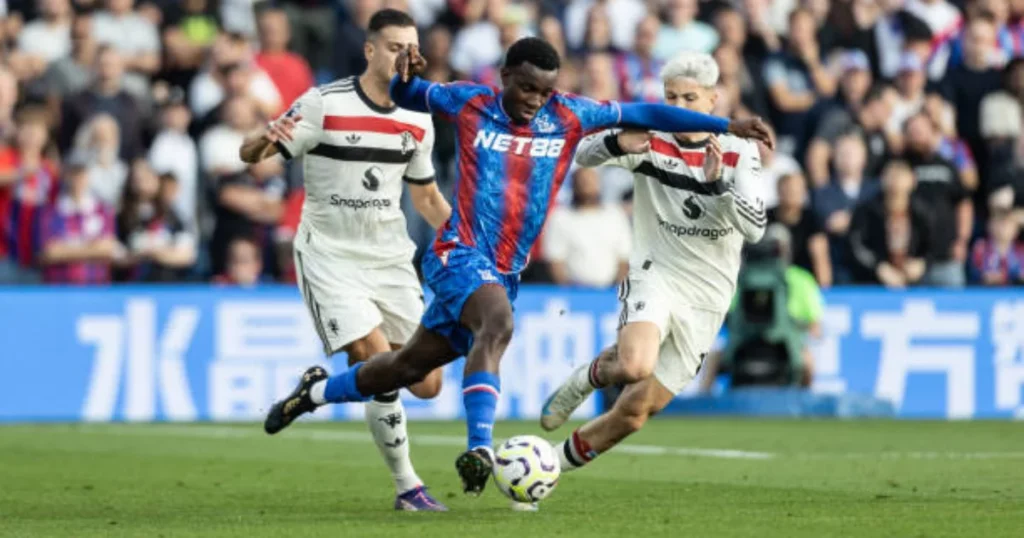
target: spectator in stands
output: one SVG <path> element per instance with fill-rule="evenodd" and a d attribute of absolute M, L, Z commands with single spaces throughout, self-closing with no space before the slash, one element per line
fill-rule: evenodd
<path fill-rule="evenodd" d="M 697 0 L 668 0 L 666 4 L 666 23 L 661 26 L 654 49 L 655 57 L 666 61 L 676 54 L 682 51 L 691 51 L 711 53 L 718 44 L 719 37 L 714 28 L 703 22 L 696 20 L 698 9 Z"/>
<path fill-rule="evenodd" d="M 260 51 L 255 58 L 256 63 L 273 81 L 279 93 L 282 106 L 273 117 L 278 115 L 315 83 L 311 69 L 305 59 L 287 50 L 290 34 L 287 17 L 281 9 L 266 9 L 259 14 L 259 29 Z"/>
<path fill-rule="evenodd" d="M 262 72 L 244 63 L 235 63 L 222 66 L 217 72 L 218 80 L 223 84 L 222 91 L 222 100 L 205 114 L 198 115 L 190 128 L 190 132 L 198 136 L 205 134 L 209 129 L 222 122 L 227 104 L 236 98 L 244 98 L 256 107 L 256 113 L 263 118 L 275 118 L 284 112 L 278 110 L 280 100 L 268 101 L 253 97 L 252 90 L 252 82 L 255 77 L 260 76 Z"/>
<path fill-rule="evenodd" d="M 964 60 L 962 64 L 948 70 L 942 84 L 942 91 L 944 98 L 952 104 L 957 114 L 957 131 L 966 141 L 974 154 L 984 154 L 984 146 L 980 131 L 980 104 L 985 96 L 1000 90 L 1002 79 L 1001 66 L 992 64 L 993 45 L 996 41 L 996 29 L 990 17 L 978 16 L 969 22 L 964 33 Z"/>
<path fill-rule="evenodd" d="M 728 45 L 722 45 L 717 48 L 713 55 L 719 66 L 720 73 L 719 84 L 719 101 L 728 100 L 731 105 L 731 116 L 746 117 L 754 115 L 767 117 L 770 112 L 762 91 L 749 66 L 745 64 L 740 54 L 740 50 Z"/>
<path fill-rule="evenodd" d="M 48 130 L 45 113 L 37 109 L 29 109 L 19 113 L 15 147 L 0 150 L 0 234 L 0 252 L 6 260 L 0 263 L 0 283 L 23 284 L 39 282 L 40 278 L 37 268 L 37 258 L 42 248 L 41 239 L 46 226 L 45 208 L 54 202 L 59 189 L 57 167 L 45 157 L 44 151 L 48 143 Z"/>
<path fill-rule="evenodd" d="M 110 208 L 117 208 L 129 172 L 128 165 L 118 157 L 118 153 L 122 139 L 116 120 L 108 114 L 97 114 L 81 127 L 75 138 L 74 149 L 87 157 L 88 161 L 87 170 L 91 191 L 105 205 Z"/>
<path fill-rule="evenodd" d="M 807 182 L 801 173 L 783 176 L 777 184 L 778 196 L 778 205 L 768 211 L 768 222 L 777 222 L 786 226 L 792 239 L 791 251 L 793 264 L 801 267 L 813 274 L 821 287 L 830 287 L 833 281 L 828 241 L 821 223 L 812 209 L 807 206 Z"/>
<path fill-rule="evenodd" d="M 354 0 L 348 3 L 349 15 L 342 23 L 339 31 L 335 37 L 335 47 L 333 65 L 334 75 L 339 78 L 360 75 L 366 68 L 366 61 L 364 51 L 364 47 L 370 17 L 381 8 L 382 0 Z M 428 58 L 428 68 L 434 63 Z"/>
<path fill-rule="evenodd" d="M 808 148 L 806 159 L 807 170 L 813 185 L 824 185 L 830 175 L 829 165 L 833 157 L 833 147 L 840 136 L 850 132 L 859 132 L 863 138 L 868 152 L 865 173 L 869 177 L 879 176 L 883 166 L 892 154 L 886 134 L 885 127 L 891 112 L 895 97 L 892 88 L 879 85 L 871 89 L 866 96 L 862 105 L 851 109 L 833 109 L 827 113 L 818 126 Z"/>
<path fill-rule="evenodd" d="M 160 174 L 170 174 L 174 176 L 179 194 L 174 201 L 174 209 L 187 228 L 194 229 L 196 224 L 197 196 L 199 190 L 198 173 L 199 168 L 198 153 L 194 140 L 188 136 L 188 127 L 191 120 L 191 114 L 185 102 L 184 92 L 174 87 L 161 109 L 161 128 L 153 141 L 148 154 L 149 164 Z"/>
<path fill-rule="evenodd" d="M 122 160 L 129 162 L 142 154 L 142 127 L 144 119 L 136 100 L 124 90 L 122 83 L 124 68 L 120 54 L 113 48 L 101 46 L 97 53 L 95 71 L 95 81 L 90 88 L 71 97 L 63 102 L 59 144 L 62 153 L 67 153 L 71 148 L 75 135 L 80 127 L 97 113 L 105 113 L 113 116 L 119 126 L 121 137 L 121 143 L 119 154 Z"/>
<path fill-rule="evenodd" d="M 612 286 L 626 276 L 631 245 L 631 228 L 626 216 L 618 206 L 602 204 L 599 177 L 596 170 L 588 168 L 578 168 L 573 175 L 573 198 L 571 206 L 555 208 L 546 227 L 542 254 L 549 265 L 552 278 L 558 285 L 576 285 L 599 288 Z"/>
<path fill-rule="evenodd" d="M 292 32 L 291 48 L 301 57 L 308 59 L 314 72 L 324 69 L 328 69 L 333 65 L 334 37 L 338 29 L 336 13 L 334 3 L 328 0 L 282 0 L 280 3 L 287 14 Z"/>
<path fill-rule="evenodd" d="M 964 140 L 956 134 L 956 114 L 950 105 L 943 100 L 939 94 L 932 93 L 926 97 L 923 110 L 937 127 L 941 136 L 938 152 L 941 156 L 954 164 L 964 185 L 980 185 L 979 172 L 970 149 Z"/>
<path fill-rule="evenodd" d="M 268 159 L 250 166 L 245 171 L 220 177 L 215 184 L 214 207 L 216 225 L 210 243 L 210 255 L 214 274 L 224 274 L 227 264 L 228 246 L 238 238 L 255 239 L 263 252 L 264 266 L 274 274 L 276 266 L 276 248 L 273 243 L 273 227 L 278 223 L 283 212 L 283 204 L 286 188 L 286 184 L 282 176 L 283 171 L 280 161 Z"/>
<path fill-rule="evenodd" d="M 924 104 L 927 79 L 923 62 L 914 52 L 905 52 L 902 56 L 895 83 L 895 87 L 897 91 L 896 98 L 887 126 L 891 146 L 895 153 L 900 153 L 903 147 L 902 132 L 906 120 L 920 111 Z"/>
<path fill-rule="evenodd" d="M 272 117 L 282 106 L 281 97 L 271 79 L 264 71 L 253 64 L 253 53 L 245 36 L 223 33 L 216 38 L 210 52 L 210 59 L 206 67 L 192 81 L 188 90 L 190 107 L 197 118 L 201 118 L 227 99 L 229 92 L 235 95 L 244 94 L 252 99 L 267 118 Z M 193 132 L 197 136 L 201 134 Z"/>
<path fill-rule="evenodd" d="M 595 9 L 600 11 L 605 21 L 615 21 L 615 25 L 610 25 L 610 45 L 620 50 L 629 50 L 635 42 L 635 32 L 639 23 L 647 14 L 647 8 L 641 0 L 571 0 L 565 12 L 565 32 L 567 44 L 571 50 L 577 51 L 585 48 L 585 36 L 590 27 L 588 21 L 592 18 L 592 14 Z"/>
<path fill-rule="evenodd" d="M 627 50 L 616 47 L 613 42 L 611 21 L 606 12 L 598 7 L 594 7 L 590 11 L 586 20 L 586 29 L 583 40 L 581 52 L 585 54 L 600 53 L 613 53 L 619 50 Z"/>
<path fill-rule="evenodd" d="M 42 73 L 49 64 L 68 55 L 71 50 L 70 30 L 72 15 L 69 0 L 41 0 L 40 4 L 41 10 L 41 17 L 25 25 L 17 35 L 17 47 L 20 53 L 24 55 L 31 65 L 30 74 L 32 79 Z"/>
<path fill-rule="evenodd" d="M 901 288 L 919 283 L 925 274 L 927 258 L 931 249 L 930 238 L 932 224 L 926 208 L 911 197 L 915 187 L 914 171 L 904 161 L 890 161 L 883 170 L 881 194 L 857 206 L 851 220 L 849 236 L 852 258 L 855 263 L 855 277 L 858 282 L 880 284 L 892 288 Z"/>
<path fill-rule="evenodd" d="M 778 184 L 782 177 L 802 173 L 799 163 L 793 158 L 787 154 L 778 152 L 769 148 L 763 144 L 758 143 L 758 147 L 762 164 L 762 176 L 765 207 L 769 209 L 777 207 L 778 203 Z M 774 131 L 771 138 L 775 138 Z"/>
<path fill-rule="evenodd" d="M 972 282 L 977 282 L 989 286 L 1019 285 L 1024 284 L 1024 245 L 1019 241 L 1020 225 L 1008 210 L 994 210 L 989 216 L 987 236 L 978 240 L 973 247 L 970 259 L 969 268 Z"/>
<path fill-rule="evenodd" d="M 464 78 L 473 79 L 479 70 L 489 68 L 497 64 L 500 60 L 504 51 L 501 47 L 501 24 L 505 15 L 505 6 L 503 2 L 476 1 L 469 3 L 464 15 L 464 26 L 456 31 L 453 42 L 450 60 L 452 67 Z"/>
<path fill-rule="evenodd" d="M 613 100 L 618 99 L 618 86 L 616 82 L 614 71 L 614 63 L 612 55 L 607 53 L 594 53 L 586 56 L 581 84 L 583 93 L 597 100 Z"/>
<path fill-rule="evenodd" d="M 92 80 L 96 54 L 98 46 L 92 32 L 92 16 L 85 14 L 76 16 L 70 26 L 69 37 L 70 52 L 51 63 L 43 75 L 36 83 L 39 88 L 35 93 L 41 95 L 52 96 L 58 104 L 62 97 L 84 91 L 88 87 Z"/>
<path fill-rule="evenodd" d="M 215 6 L 205 0 L 189 0 L 182 3 L 175 2 L 165 7 L 162 24 L 163 63 L 159 77 L 173 86 L 187 87 L 202 65 L 219 33 L 219 26 L 213 10 Z"/>
<path fill-rule="evenodd" d="M 1024 153 L 1020 143 L 1024 124 L 1021 102 L 1014 96 L 1005 92 L 997 92 L 986 97 L 981 106 L 981 132 L 987 151 L 987 172 L 981 194 L 988 199 L 989 207 L 994 203 L 993 197 L 1005 197 L 1008 201 L 998 203 L 999 207 L 1007 209 L 1024 202 Z"/>
<path fill-rule="evenodd" d="M 97 41 L 103 45 L 109 45 L 120 54 L 124 61 L 124 68 L 129 71 L 150 75 L 154 74 L 160 69 L 160 39 L 155 25 L 149 20 L 133 11 L 134 0 L 106 0 L 107 9 L 95 14 L 93 30 Z"/>
<path fill-rule="evenodd" d="M 953 164 L 939 155 L 940 135 L 936 127 L 925 113 L 920 113 L 911 117 L 906 124 L 906 148 L 905 157 L 917 180 L 914 196 L 923 202 L 928 209 L 933 221 L 931 233 L 933 250 L 925 280 L 927 285 L 949 287 L 961 287 L 965 284 L 964 265 L 967 259 L 967 248 L 973 226 L 973 206 L 968 195 L 977 185 L 965 185 Z"/>
<path fill-rule="evenodd" d="M 568 58 L 569 55 L 564 33 L 561 23 L 556 16 L 550 14 L 541 16 L 538 26 L 539 37 L 551 44 L 562 58 Z"/>
<path fill-rule="evenodd" d="M 217 284 L 246 287 L 251 287 L 260 283 L 263 277 L 263 260 L 261 250 L 258 242 L 246 237 L 239 237 L 232 240 L 227 246 L 227 259 L 225 272 L 214 276 L 213 282 Z"/>
<path fill-rule="evenodd" d="M 90 192 L 86 156 L 74 153 L 65 163 L 66 169 L 64 185 L 60 196 L 46 208 L 42 235 L 43 247 L 40 259 L 43 268 L 44 282 L 51 283 L 86 285 L 109 283 L 111 262 L 120 254 L 114 231 L 113 211 Z"/>
<path fill-rule="evenodd" d="M 0 140 L 5 140 L 9 139 L 16 129 L 14 118 L 14 113 L 15 107 L 19 100 L 19 91 L 18 82 L 14 75 L 8 70 L 0 66 Z"/>
<path fill-rule="evenodd" d="M 835 173 L 831 182 L 815 191 L 813 197 L 813 209 L 818 221 L 823 223 L 829 244 L 830 258 L 832 262 L 834 282 L 838 284 L 850 284 L 853 280 L 852 263 L 849 259 L 849 247 L 848 234 L 853 213 L 857 205 L 876 196 L 879 191 L 877 180 L 864 175 L 867 153 L 862 137 L 855 131 L 842 136 L 837 140 L 834 161 Z"/>
<path fill-rule="evenodd" d="M 199 151 L 201 171 L 206 174 L 217 176 L 238 173 L 246 167 L 239 157 L 238 150 L 246 134 L 259 125 L 254 103 L 245 97 L 234 97 L 227 102 L 222 110 L 221 123 L 210 129 L 201 137 L 198 147 Z"/>
<path fill-rule="evenodd" d="M 658 33 L 659 23 L 656 17 L 650 16 L 644 18 L 639 24 L 636 35 L 636 42 L 631 52 L 620 53 L 615 59 L 615 73 L 618 80 L 620 100 L 633 102 L 660 102 L 663 97 L 663 85 L 660 79 L 660 72 L 664 62 L 653 56 L 653 49 Z"/>
<path fill-rule="evenodd" d="M 779 151 L 799 157 L 810 133 L 808 126 L 811 110 L 820 98 L 830 98 L 836 91 L 836 80 L 823 65 L 816 36 L 815 21 L 812 13 L 804 9 L 795 9 L 790 16 L 790 30 L 787 48 L 765 60 L 763 76 L 768 89 L 773 112 L 773 123 L 779 135 L 777 146 Z"/>
<path fill-rule="evenodd" d="M 177 181 L 170 173 L 159 177 L 143 159 L 134 163 L 131 181 L 126 186 L 121 203 L 121 209 L 117 216 L 117 235 L 127 254 L 116 263 L 115 281 L 172 282 L 185 280 L 189 269 L 196 259 L 196 238 L 173 210 L 174 199 L 177 195 Z"/>

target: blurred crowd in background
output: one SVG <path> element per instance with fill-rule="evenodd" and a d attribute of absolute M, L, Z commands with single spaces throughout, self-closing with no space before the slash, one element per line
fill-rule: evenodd
<path fill-rule="evenodd" d="M 308 87 L 362 72 L 365 28 L 371 14 L 384 6 L 406 10 L 417 22 L 432 81 L 467 79 L 497 85 L 503 50 L 521 36 L 538 35 L 552 43 L 565 58 L 558 88 L 600 99 L 657 102 L 661 97 L 660 66 L 677 51 L 692 50 L 713 54 L 722 69 L 716 114 L 733 117 L 759 115 L 769 120 L 779 140 L 775 152 L 761 148 L 771 217 L 791 231 L 793 262 L 811 272 L 822 287 L 859 283 L 904 286 L 1012 285 L 1024 282 L 1024 245 L 1018 242 L 1024 206 L 1024 0 L 450 0 L 0 0 L 0 284 L 212 281 L 240 285 L 294 280 L 289 246 L 300 216 L 303 196 L 300 164 L 273 159 L 248 167 L 237 158 L 242 137 L 278 116 Z M 624 274 L 630 248 L 631 173 L 610 168 L 575 170 L 563 190 L 523 280 L 592 287 L 612 286 Z M 454 182 L 454 130 L 437 119 L 436 177 L 449 196 Z M 424 249 L 434 233 L 405 203 L 413 240 Z"/>

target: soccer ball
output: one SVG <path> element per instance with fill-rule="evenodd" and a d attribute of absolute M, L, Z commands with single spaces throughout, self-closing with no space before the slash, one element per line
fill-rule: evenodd
<path fill-rule="evenodd" d="M 499 446 L 495 452 L 495 460 L 493 470 L 494 480 L 498 488 L 507 496 L 513 500 L 522 503 L 530 503 L 539 501 L 547 497 L 555 489 L 560 473 L 560 464 L 553 448 L 548 442 L 536 436 L 523 435 L 510 438 Z"/>

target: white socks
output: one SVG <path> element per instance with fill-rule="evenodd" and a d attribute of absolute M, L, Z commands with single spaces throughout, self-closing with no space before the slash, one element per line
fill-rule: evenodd
<path fill-rule="evenodd" d="M 376 444 L 390 471 L 395 482 L 396 489 L 399 495 L 423 484 L 415 472 L 411 463 L 409 454 L 408 437 L 405 413 L 397 392 L 376 397 L 365 404 L 365 416 Z"/>

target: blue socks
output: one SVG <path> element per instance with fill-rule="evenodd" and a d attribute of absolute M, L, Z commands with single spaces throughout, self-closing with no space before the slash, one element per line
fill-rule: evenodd
<path fill-rule="evenodd" d="M 327 379 L 324 394 L 324 399 L 328 402 L 334 403 L 355 402 L 364 402 L 370 400 L 372 396 L 366 396 L 359 392 L 356 386 L 356 381 L 357 373 L 364 363 L 357 363 L 344 372 Z"/>
<path fill-rule="evenodd" d="M 498 375 L 488 372 L 475 372 L 466 375 L 463 381 L 463 400 L 466 413 L 467 434 L 469 450 L 480 447 L 492 448 L 493 429 L 497 404 L 500 393 L 500 380 Z"/>

